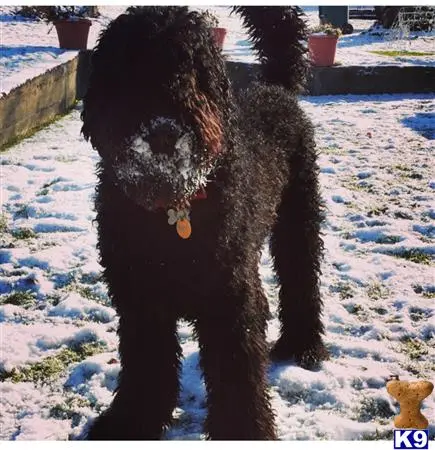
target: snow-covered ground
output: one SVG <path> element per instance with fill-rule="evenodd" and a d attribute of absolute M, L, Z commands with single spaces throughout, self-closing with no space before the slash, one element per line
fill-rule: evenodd
<path fill-rule="evenodd" d="M 270 382 L 280 439 L 391 439 L 392 419 L 399 409 L 384 387 L 388 375 L 397 374 L 402 380 L 435 379 L 434 264 L 435 216 L 433 162 L 435 98 L 429 95 L 302 97 L 302 105 L 315 122 L 320 159 L 322 193 L 328 212 L 323 229 L 326 249 L 322 280 L 326 342 L 332 355 L 319 372 L 310 372 L 291 364 L 271 365 Z M 91 419 L 110 403 L 119 369 L 116 330 L 117 320 L 103 285 L 95 247 L 96 235 L 92 202 L 96 178 L 94 172 L 98 156 L 80 135 L 79 107 L 69 115 L 2 154 L 1 165 L 0 336 L 0 439 L 63 439 L 79 437 Z M 179 333 L 184 353 L 182 389 L 174 427 L 166 434 L 168 439 L 201 439 L 205 392 L 198 364 L 198 348 L 188 324 L 180 322 Z M 276 288 L 268 252 L 265 248 L 259 271 L 272 306 L 268 337 L 273 341 L 278 333 Z M 423 412 L 429 418 L 435 417 L 434 395 L 425 400 Z M 430 430 L 433 440 L 435 429 L 433 421 Z"/>
<path fill-rule="evenodd" d="M 366 96 L 303 97 L 302 104 L 316 125 L 323 196 L 329 213 L 323 228 L 326 249 L 322 280 L 326 342 L 333 357 L 317 372 L 310 372 L 293 365 L 271 365 L 269 379 L 281 439 L 378 439 L 391 437 L 392 419 L 399 409 L 385 390 L 385 379 L 392 373 L 405 380 L 435 379 L 435 283 L 434 279 L 435 231 L 435 180 L 433 172 L 433 153 L 435 149 L 435 101 L 432 95 Z M 110 403 L 119 369 L 116 332 L 117 320 L 100 277 L 92 203 L 96 178 L 94 172 L 98 156 L 80 136 L 79 107 L 69 115 L 1 154 L 0 175 L 0 439 L 63 439 L 80 437 L 89 420 Z M 0 89 L 5 92 L 34 75 L 77 55 L 59 50 L 55 30 L 47 34 L 49 27 L 43 23 L 17 21 L 10 16 L 10 7 L 1 7 Z M 201 439 L 205 395 L 198 364 L 198 348 L 188 324 L 180 321 L 179 334 L 185 356 L 182 375 L 182 390 L 174 428 L 167 433 L 167 439 Z M 373 55 L 368 50 L 392 47 L 380 37 L 359 34 L 373 21 L 352 21 L 357 33 L 342 37 L 336 59 L 343 64 L 435 64 L 426 57 L 406 61 Z M 229 29 L 224 50 L 229 59 L 248 61 L 255 60 L 236 16 L 228 16 L 228 8 L 212 7 L 223 25 Z M 278 335 L 276 288 L 268 254 L 265 248 L 259 272 L 273 309 L 268 336 L 272 342 Z M 90 47 L 94 45 L 100 28 L 126 7 L 105 7 L 91 28 Z M 434 34 L 410 40 L 411 50 L 434 51 Z M 435 418 L 434 394 L 424 402 L 423 414 Z M 307 8 L 309 22 L 318 23 L 316 8 Z M 430 431 L 433 440 L 435 428 L 432 420 Z"/>
<path fill-rule="evenodd" d="M 7 93 L 15 87 L 55 66 L 74 58 L 78 52 L 60 49 L 56 30 L 53 26 L 42 21 L 29 20 L 17 17 L 11 13 L 17 7 L 0 6 L 0 34 L 1 38 L 0 65 L 0 93 Z M 125 10 L 127 6 L 100 6 L 101 17 L 92 20 L 92 25 L 89 32 L 88 48 L 92 48 L 96 42 L 100 31 L 113 19 Z"/>
<path fill-rule="evenodd" d="M 65 51 L 58 48 L 57 35 L 55 29 L 43 22 L 19 20 L 11 14 L 12 7 L 2 6 L 0 10 L 1 41 L 0 64 L 0 92 L 6 93 L 16 86 L 54 66 L 73 58 L 78 53 L 75 51 Z M 371 20 L 350 20 L 354 28 L 354 34 L 343 36 L 339 41 L 336 58 L 337 63 L 344 65 L 435 65 L 435 31 L 424 33 L 412 33 L 412 39 L 391 40 L 386 39 L 381 29 L 379 36 L 364 32 L 375 22 Z M 224 52 L 230 60 L 241 61 L 256 61 L 245 33 L 241 28 L 240 21 L 236 15 L 231 15 L 228 7 L 207 7 L 198 8 L 208 9 L 218 17 L 220 26 L 226 27 L 228 32 L 224 46 Z M 124 11 L 127 6 L 100 6 L 101 17 L 94 20 L 90 30 L 88 48 L 92 48 L 95 44 L 100 31 L 112 19 Z M 390 57 L 371 53 L 380 50 L 404 50 L 418 52 L 432 53 L 431 55 Z M 304 6 L 309 26 L 313 26 L 319 23 L 317 7 Z"/>

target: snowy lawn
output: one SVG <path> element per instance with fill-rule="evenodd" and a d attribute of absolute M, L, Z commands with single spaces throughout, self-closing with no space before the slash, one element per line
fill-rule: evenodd
<path fill-rule="evenodd" d="M 7 93 L 12 89 L 29 79 L 43 73 L 47 70 L 74 58 L 79 52 L 60 49 L 56 30 L 53 26 L 42 21 L 36 21 L 18 17 L 11 13 L 16 7 L 6 6 L 0 6 L 1 47 L 0 56 L 0 92 Z M 92 48 L 95 44 L 102 28 L 126 9 L 125 6 L 100 6 L 100 17 L 92 20 L 92 25 L 89 32 L 88 48 Z"/>
<path fill-rule="evenodd" d="M 388 375 L 397 374 L 402 380 L 435 379 L 434 263 L 435 245 L 435 182 L 433 170 L 435 100 L 429 95 L 303 97 L 302 105 L 316 123 L 322 193 L 328 211 L 323 230 L 326 249 L 322 280 L 326 342 L 332 356 L 318 372 L 310 372 L 291 364 L 271 365 L 270 382 L 280 439 L 391 439 L 392 419 L 399 409 L 384 387 Z M 69 115 L 1 155 L 0 280 L 0 439 L 73 439 L 80 436 L 92 418 L 110 404 L 119 368 L 116 330 L 117 320 L 100 277 L 92 203 L 96 178 L 94 171 L 98 156 L 80 136 L 79 108 Z M 198 348 L 188 324 L 180 321 L 179 334 L 184 353 L 182 389 L 173 427 L 167 434 L 168 439 L 202 439 L 205 393 L 198 364 Z M 265 248 L 259 270 L 273 310 L 268 335 L 271 341 L 277 337 L 276 290 L 268 252 Z M 423 412 L 429 419 L 435 416 L 434 395 L 425 400 Z M 430 431 L 433 440 L 435 428 L 432 420 Z"/>
<path fill-rule="evenodd" d="M 3 5 L 0 9 L 1 44 L 0 59 L 0 94 L 8 92 L 28 79 L 40 74 L 46 70 L 75 57 L 78 51 L 66 51 L 58 48 L 57 34 L 55 29 L 43 22 L 17 19 L 11 12 L 13 7 Z M 410 39 L 393 40 L 386 38 L 383 28 L 373 33 L 367 33 L 374 20 L 349 20 L 354 27 L 354 34 L 343 36 L 339 41 L 336 58 L 337 63 L 343 65 L 435 65 L 435 31 L 411 34 Z M 219 25 L 227 28 L 228 32 L 224 46 L 224 52 L 229 60 L 251 62 L 256 60 L 246 34 L 241 27 L 239 16 L 231 15 L 228 7 L 203 6 L 198 9 L 208 9 L 216 15 L 219 20 Z M 100 6 L 101 17 L 93 20 L 89 35 L 88 48 L 93 48 L 100 32 L 110 20 L 116 17 L 124 11 L 127 6 Z M 317 7 L 303 6 L 306 13 L 306 19 L 309 26 L 317 25 L 319 20 Z M 399 51 L 398 55 L 390 56 L 371 52 L 376 51 L 393 51 Z M 401 52 L 421 52 L 418 56 Z"/>

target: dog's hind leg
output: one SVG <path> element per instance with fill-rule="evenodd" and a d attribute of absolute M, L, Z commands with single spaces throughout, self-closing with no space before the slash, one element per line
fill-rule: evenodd
<path fill-rule="evenodd" d="M 162 310 L 160 315 L 138 308 L 129 312 L 120 311 L 119 333 L 120 343 L 119 349 L 121 360 L 121 369 L 117 391 L 111 406 L 95 421 L 87 437 L 93 440 L 140 440 L 159 439 L 166 426 L 170 424 L 173 410 L 176 406 L 179 388 L 179 375 L 181 351 L 176 332 L 176 319 L 172 317 L 167 317 Z"/>
<path fill-rule="evenodd" d="M 207 398 L 208 414 L 205 424 L 205 430 L 209 438 L 215 440 L 267 440 L 276 439 L 276 434 L 267 383 L 268 350 L 265 338 L 267 304 L 256 305 L 255 299 L 261 297 L 261 302 L 267 302 L 260 292 L 261 286 L 258 281 L 258 289 L 254 293 L 247 284 L 243 287 L 249 306 L 236 313 L 234 306 L 241 297 L 228 295 L 213 297 L 211 304 L 223 306 L 221 312 L 200 317 L 196 325 L 200 348 L 201 364 L 207 389 Z"/>
<path fill-rule="evenodd" d="M 321 320 L 322 303 L 319 288 L 320 264 L 323 248 L 323 244 L 320 234 L 320 227 L 322 219 L 321 199 L 319 192 L 316 156 L 312 139 L 309 134 L 301 138 L 301 147 L 290 158 L 290 180 L 283 193 L 282 200 L 278 210 L 278 215 L 271 237 L 271 252 L 278 281 L 280 285 L 279 298 L 279 316 L 281 323 L 281 335 L 271 352 L 271 359 L 276 360 L 285 360 L 294 358 L 301 366 L 314 369 L 320 361 L 329 358 L 322 341 L 323 326 Z"/>

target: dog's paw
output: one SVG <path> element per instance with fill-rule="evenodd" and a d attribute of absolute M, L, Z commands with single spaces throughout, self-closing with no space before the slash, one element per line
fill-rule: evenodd
<path fill-rule="evenodd" d="M 94 440 L 98 441 L 107 440 L 117 440 L 120 438 L 117 437 L 115 432 L 118 428 L 113 424 L 108 424 L 104 414 L 96 419 L 90 427 L 86 435 L 86 440 Z"/>
<path fill-rule="evenodd" d="M 312 348 L 307 350 L 300 355 L 296 356 L 296 362 L 302 367 L 308 370 L 317 370 L 320 368 L 322 361 L 328 360 L 330 357 L 329 353 L 323 343 L 321 343 Z"/>
<path fill-rule="evenodd" d="M 321 340 L 315 344 L 305 349 L 299 348 L 295 348 L 297 344 L 288 341 L 281 337 L 275 344 L 271 350 L 270 355 L 270 359 L 275 362 L 280 362 L 293 360 L 300 366 L 308 370 L 317 370 L 321 366 L 321 362 L 329 359 L 329 353 Z"/>
<path fill-rule="evenodd" d="M 143 439 L 143 437 L 139 431 L 141 429 L 137 426 L 135 426 L 134 422 L 126 420 L 126 417 L 119 417 L 112 413 L 111 408 L 96 418 L 87 433 L 86 439 L 89 440 L 103 441 L 108 440 L 136 440 Z"/>
<path fill-rule="evenodd" d="M 157 420 L 147 420 L 147 417 L 140 416 L 139 414 L 132 415 L 127 412 L 116 410 L 110 408 L 97 417 L 86 434 L 86 440 L 93 440 L 101 441 L 110 440 L 157 440 L 161 439 L 163 427 Z"/>

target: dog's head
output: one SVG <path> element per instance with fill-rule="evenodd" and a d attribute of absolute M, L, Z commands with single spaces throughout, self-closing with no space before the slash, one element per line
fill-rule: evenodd
<path fill-rule="evenodd" d="M 168 206 L 190 198 L 203 186 L 219 155 L 227 148 L 233 115 L 233 108 L 229 83 L 222 54 L 214 43 L 207 15 L 180 7 L 133 7 L 113 21 L 101 35 L 92 58 L 92 69 L 88 91 L 84 100 L 82 133 L 101 154 L 103 167 L 111 174 L 115 183 L 135 202 L 148 209 L 153 209 L 158 206 Z"/>

